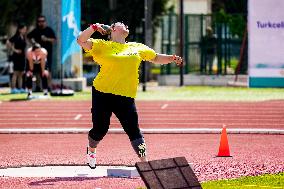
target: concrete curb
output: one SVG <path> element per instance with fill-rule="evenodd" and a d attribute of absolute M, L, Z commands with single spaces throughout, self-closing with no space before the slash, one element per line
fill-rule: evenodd
<path fill-rule="evenodd" d="M 38 167 L 38 166 L 33 167 L 29 166 L 28 167 L 6 168 L 1 168 L 0 171 L 0 177 L 56 177 L 68 177 L 66 178 L 75 177 L 117 177 L 128 178 L 139 177 L 139 173 L 137 171 L 135 167 L 119 166 L 97 166 L 96 169 L 92 169 L 87 166 L 88 165 L 80 166 L 74 166 L 68 165 L 70 166 L 42 166 Z"/>
<path fill-rule="evenodd" d="M 94 169 L 89 168 L 87 165 L 48 165 L 44 166 L 32 166 L 12 167 L 0 168 L 0 177 L 20 177 L 24 178 L 29 177 L 27 178 L 34 177 L 58 177 L 62 178 L 64 177 L 68 178 L 73 177 L 110 177 L 127 178 L 131 178 L 140 177 L 140 176 L 135 166 L 125 166 L 119 165 L 115 166 L 99 165 Z M 189 163 L 189 167 L 193 168 L 193 164 Z"/>
<path fill-rule="evenodd" d="M 0 129 L 0 134 L 84 134 L 88 133 L 90 129 L 88 128 L 43 128 L 39 129 L 35 128 L 4 128 Z M 141 128 L 141 131 L 145 134 L 220 134 L 222 130 L 223 129 L 215 128 L 180 128 L 162 129 L 164 128 L 158 129 L 145 129 Z M 241 128 L 234 128 L 232 129 L 227 129 L 227 133 L 230 134 L 263 134 L 280 135 L 284 135 L 284 130 L 282 129 L 267 129 L 245 128 L 247 129 Z M 113 134 L 123 134 L 125 133 L 123 129 L 121 128 L 111 128 L 113 129 L 109 129 L 108 133 Z"/>

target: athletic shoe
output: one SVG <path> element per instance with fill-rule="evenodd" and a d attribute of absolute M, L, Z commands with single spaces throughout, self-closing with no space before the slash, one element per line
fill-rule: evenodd
<path fill-rule="evenodd" d="M 12 89 L 11 90 L 11 94 L 17 94 L 21 92 L 18 90 L 19 89 L 14 88 Z"/>
<path fill-rule="evenodd" d="M 30 100 L 34 99 L 35 97 L 31 94 L 33 93 L 28 92 L 27 99 Z"/>
<path fill-rule="evenodd" d="M 28 92 L 24 89 L 22 88 L 18 90 L 20 91 L 18 92 L 22 93 L 26 93 Z"/>
<path fill-rule="evenodd" d="M 87 162 L 88 166 L 92 169 L 95 169 L 96 167 L 96 152 L 92 152 L 88 150 L 88 146 L 87 148 Z"/>
<path fill-rule="evenodd" d="M 48 90 L 44 91 L 44 96 L 47 96 L 48 95 L 48 91 L 46 91 Z"/>

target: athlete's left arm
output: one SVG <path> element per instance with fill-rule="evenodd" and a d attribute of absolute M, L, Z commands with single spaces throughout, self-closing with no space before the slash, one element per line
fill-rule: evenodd
<path fill-rule="evenodd" d="M 179 66 L 183 65 L 182 64 L 182 58 L 176 55 L 159 54 L 158 54 L 159 53 L 157 53 L 155 58 L 149 61 L 156 64 L 167 64 L 173 62 L 174 62 Z"/>

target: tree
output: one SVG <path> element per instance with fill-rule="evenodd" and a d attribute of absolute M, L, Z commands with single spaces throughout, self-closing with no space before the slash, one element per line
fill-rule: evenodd
<path fill-rule="evenodd" d="M 36 16 L 40 14 L 41 10 L 41 1 L 39 0 L 1 0 L 0 3 L 0 19 L 1 17 L 0 24 L 0 35 L 5 35 L 8 31 L 8 27 L 12 24 L 16 24 L 22 22 L 23 22 L 28 25 L 31 25 L 36 17 Z"/>
<path fill-rule="evenodd" d="M 212 5 L 213 14 L 216 16 L 216 22 L 220 23 L 224 23 L 228 24 L 231 33 L 235 36 L 242 37 L 245 30 L 247 21 L 247 0 L 241 0 L 237 1 L 233 0 L 213 0 Z"/>
<path fill-rule="evenodd" d="M 143 24 L 144 14 L 144 0 L 114 0 L 110 1 L 104 0 L 82 0 L 82 27 L 86 28 L 88 24 L 96 22 L 103 23 L 109 23 L 110 25 L 111 20 L 115 22 L 116 21 L 122 21 L 129 26 L 130 34 L 129 38 L 132 40 L 142 40 L 141 38 Z M 154 28 L 158 25 L 158 21 L 160 16 L 167 13 L 168 9 L 167 4 L 170 0 L 153 0 L 153 24 Z M 115 7 L 110 8 L 112 1 Z"/>
<path fill-rule="evenodd" d="M 215 13 L 220 11 L 221 10 L 225 10 L 223 11 L 229 14 L 233 14 L 237 13 L 246 14 L 247 12 L 247 0 L 237 0 L 239 1 L 233 0 L 213 0 L 212 3 L 212 11 L 215 12 Z"/>
<path fill-rule="evenodd" d="M 144 0 L 113 0 L 116 5 L 113 10 L 110 10 L 110 1 L 106 0 L 81 0 L 82 6 L 82 24 L 83 28 L 86 28 L 88 24 L 96 22 L 105 23 L 110 23 L 111 18 L 115 18 L 114 22 L 115 21 L 123 21 L 129 26 L 130 30 L 130 39 L 137 39 L 137 29 L 142 27 L 143 25 L 142 21 L 144 17 Z M 33 24 L 34 19 L 41 13 L 41 0 L 1 0 L 0 3 L 0 35 L 7 33 L 8 27 L 12 24 L 16 24 L 20 22 L 23 22 L 29 25 Z M 154 27 L 157 26 L 159 17 L 164 14 L 168 11 L 167 4 L 170 0 L 153 0 L 153 23 Z"/>

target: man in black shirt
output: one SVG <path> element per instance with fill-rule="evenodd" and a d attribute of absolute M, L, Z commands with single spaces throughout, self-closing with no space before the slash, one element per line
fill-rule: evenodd
<path fill-rule="evenodd" d="M 41 46 L 42 47 L 46 49 L 48 53 L 47 60 L 47 66 L 50 72 L 52 69 L 52 48 L 53 44 L 56 40 L 56 37 L 54 31 L 48 26 L 47 25 L 45 16 L 41 15 L 37 18 L 37 27 L 28 34 L 27 36 L 31 41 L 33 43 L 35 42 L 40 44 Z"/>

